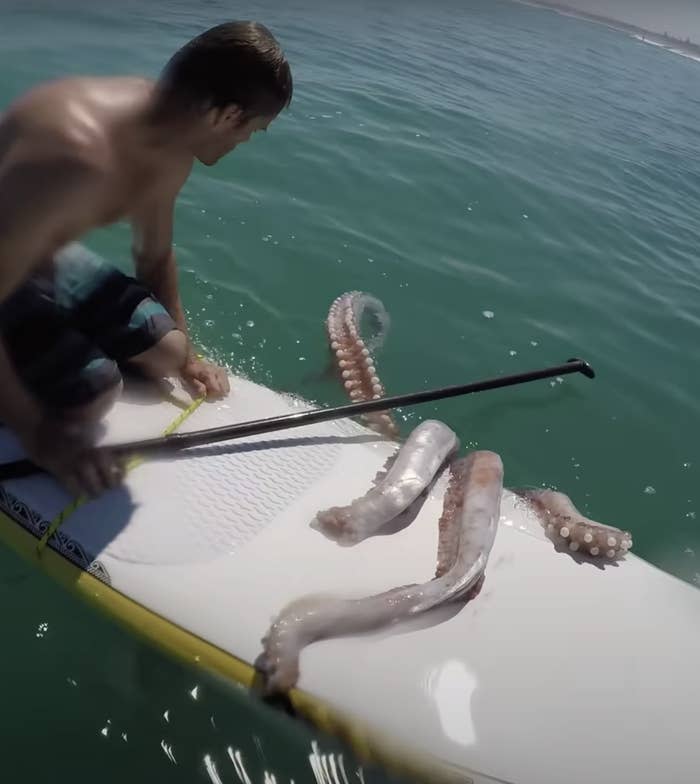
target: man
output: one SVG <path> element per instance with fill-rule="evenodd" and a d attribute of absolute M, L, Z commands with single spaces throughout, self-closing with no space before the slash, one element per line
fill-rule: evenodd
<path fill-rule="evenodd" d="M 106 413 L 121 392 L 120 368 L 133 368 L 150 378 L 179 375 L 196 395 L 217 398 L 229 392 L 226 371 L 199 359 L 191 346 L 178 290 L 176 265 L 172 247 L 173 207 L 196 159 L 209 166 L 268 125 L 292 100 L 292 80 L 289 66 L 270 31 L 254 21 L 218 25 L 193 39 L 173 56 L 156 82 L 138 78 L 72 78 L 40 85 L 15 101 L 0 119 L 0 421 L 14 430 L 30 458 L 58 478 L 72 493 L 95 495 L 121 481 L 124 468 L 114 456 L 94 449 L 89 428 Z M 127 277 L 73 244 L 89 230 L 125 219 L 132 225 L 135 278 Z"/>

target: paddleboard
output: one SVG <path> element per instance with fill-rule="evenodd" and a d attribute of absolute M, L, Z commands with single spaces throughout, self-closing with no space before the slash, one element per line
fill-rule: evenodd
<path fill-rule="evenodd" d="M 301 652 L 299 683 L 288 697 L 299 714 L 348 741 L 359 755 L 426 781 L 513 782 L 520 784 L 604 784 L 696 781 L 699 774 L 698 711 L 700 707 L 700 591 L 630 553 L 618 563 L 594 563 L 575 553 L 558 552 L 528 508 L 508 491 L 504 493 L 499 527 L 480 594 L 470 602 L 433 611 L 412 622 L 365 635 L 316 642 Z M 340 420 L 194 449 L 167 459 L 151 459 L 131 470 L 123 486 L 77 508 L 38 554 L 37 543 L 49 524 L 72 501 L 53 479 L 45 475 L 4 482 L 0 490 L 0 538 L 71 590 L 155 645 L 247 688 L 257 689 L 254 665 L 270 622 L 289 601 L 313 592 L 357 598 L 433 577 L 445 478 L 437 481 L 416 517 L 399 530 L 384 531 L 354 547 L 340 547 L 309 526 L 317 511 L 363 496 L 395 446 L 353 420 Z M 227 399 L 201 405 L 178 429 L 184 432 L 309 409 L 307 402 L 233 375 Z M 160 435 L 181 410 L 152 389 L 131 386 L 106 418 L 100 442 L 111 443 Z M 22 453 L 9 431 L 0 431 L 0 461 L 17 459 Z"/>

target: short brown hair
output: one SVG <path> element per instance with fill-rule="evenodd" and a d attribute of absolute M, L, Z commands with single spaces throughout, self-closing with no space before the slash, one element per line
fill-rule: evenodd
<path fill-rule="evenodd" d="M 162 71 L 158 84 L 160 103 L 177 112 L 195 111 L 199 109 L 220 108 L 233 104 L 239 105 L 245 116 L 275 116 L 291 102 L 293 86 L 290 68 L 278 42 L 264 25 L 251 21 L 235 21 L 218 25 L 197 36 L 175 53 Z"/>

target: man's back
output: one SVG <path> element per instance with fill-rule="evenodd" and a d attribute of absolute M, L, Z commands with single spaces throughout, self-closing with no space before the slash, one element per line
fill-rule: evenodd
<path fill-rule="evenodd" d="M 31 166 L 40 175 L 43 162 L 48 167 L 55 165 L 90 167 L 103 183 L 98 190 L 95 208 L 95 224 L 100 225 L 125 216 L 136 201 L 141 201 L 147 185 L 152 186 L 166 174 L 173 161 L 166 153 L 155 148 L 149 135 L 147 115 L 153 84 L 145 79 L 125 77 L 110 78 L 74 78 L 42 84 L 22 96 L 12 104 L 0 121 L 0 184 L 4 173 L 13 168 Z"/>
<path fill-rule="evenodd" d="M 8 251 L 4 253 L 0 270 L 0 297 L 15 282 L 17 275 L 24 277 L 33 265 L 40 264 L 68 242 L 93 229 L 134 215 L 147 203 L 175 196 L 190 170 L 193 157 L 170 151 L 153 133 L 149 123 L 149 105 L 154 85 L 149 80 L 127 77 L 110 78 L 73 78 L 41 84 L 15 101 L 0 120 L 0 229 L 4 230 Z M 14 234 L 15 248 L 9 245 Z"/>

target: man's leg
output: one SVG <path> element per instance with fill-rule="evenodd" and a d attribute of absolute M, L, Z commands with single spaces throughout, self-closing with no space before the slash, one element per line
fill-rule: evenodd
<path fill-rule="evenodd" d="M 102 420 L 120 397 L 123 390 L 123 380 L 115 363 L 112 380 L 105 383 L 89 381 L 93 389 L 93 397 L 78 405 L 66 405 L 58 409 L 58 413 L 66 423 L 91 425 Z M 83 369 L 82 376 L 89 375 L 89 369 Z M 112 361 L 105 358 L 105 362 Z M 85 377 L 81 381 L 85 383 Z"/>
<path fill-rule="evenodd" d="M 56 284 L 59 294 L 69 306 L 73 323 L 100 348 L 105 355 L 113 359 L 124 369 L 133 369 L 139 374 L 155 380 L 170 376 L 178 376 L 187 359 L 187 339 L 164 308 L 140 282 L 118 270 L 82 246 L 71 244 L 58 255 Z"/>
<path fill-rule="evenodd" d="M 188 343 L 185 335 L 177 329 L 172 329 L 150 348 L 128 359 L 128 364 L 145 376 L 157 380 L 171 376 L 178 376 L 187 358 Z"/>
<path fill-rule="evenodd" d="M 10 360 L 24 385 L 42 407 L 47 415 L 57 422 L 90 424 L 99 421 L 111 407 L 121 392 L 122 380 L 118 366 L 87 338 L 73 327 L 68 316 L 55 300 L 53 286 L 50 280 L 36 277 L 23 284 L 3 307 L 0 322 L 0 332 Z"/>

